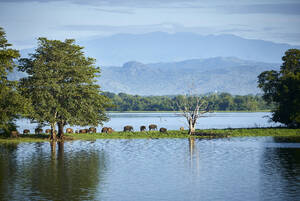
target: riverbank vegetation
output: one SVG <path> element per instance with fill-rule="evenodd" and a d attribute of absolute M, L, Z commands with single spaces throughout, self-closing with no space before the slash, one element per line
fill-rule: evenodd
<path fill-rule="evenodd" d="M 157 131 L 131 132 L 114 132 L 109 134 L 105 133 L 81 134 L 65 134 L 65 140 L 85 140 L 108 139 L 148 139 L 171 138 L 188 138 L 192 137 L 199 138 L 207 138 L 230 137 L 260 137 L 264 136 L 281 137 L 285 138 L 290 137 L 300 137 L 300 129 L 292 129 L 284 128 L 278 127 L 280 128 L 240 128 L 234 129 L 230 128 L 224 129 L 202 129 L 196 130 L 195 134 L 189 135 L 187 130 L 182 131 L 176 130 L 171 130 L 164 133 Z M 5 137 L 4 135 L 0 135 L 0 143 L 9 143 L 32 142 L 44 142 L 50 140 L 50 135 L 46 134 L 28 134 L 24 135 L 20 134 L 18 138 Z"/>
<path fill-rule="evenodd" d="M 106 109 L 109 111 L 123 112 L 134 111 L 180 111 L 179 105 L 177 103 L 184 99 L 184 95 L 162 96 L 147 96 L 131 95 L 123 93 L 116 94 L 109 92 L 104 92 L 103 94 L 111 99 L 113 106 Z M 212 93 L 208 94 L 202 95 L 200 97 L 207 102 L 209 106 L 209 110 L 214 111 L 257 111 L 270 110 L 274 107 L 271 105 L 267 105 L 263 99 L 261 95 L 232 95 L 228 93 Z M 198 97 L 195 96 L 194 99 Z"/>

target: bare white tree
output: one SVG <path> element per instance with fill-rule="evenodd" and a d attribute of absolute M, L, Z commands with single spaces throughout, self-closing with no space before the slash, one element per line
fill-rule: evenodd
<path fill-rule="evenodd" d="M 195 128 L 197 120 L 205 113 L 209 112 L 208 107 L 208 103 L 204 99 L 197 95 L 185 95 L 178 99 L 177 103 L 177 108 L 179 109 L 180 113 L 180 115 L 185 117 L 187 121 L 189 128 L 188 134 L 194 134 L 195 132 Z"/>

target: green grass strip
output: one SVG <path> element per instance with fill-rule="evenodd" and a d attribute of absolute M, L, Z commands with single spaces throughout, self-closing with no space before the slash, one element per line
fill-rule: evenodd
<path fill-rule="evenodd" d="M 181 131 L 171 130 L 165 133 L 161 133 L 158 131 L 132 132 L 114 132 L 110 134 L 104 133 L 82 134 L 65 134 L 66 140 L 85 140 L 108 139 L 137 139 L 175 138 L 185 138 L 194 137 L 198 138 L 219 137 L 257 137 L 262 136 L 285 137 L 300 137 L 300 129 L 276 128 L 243 128 L 239 129 L 205 129 L 197 130 L 195 135 L 189 135 L 187 131 Z M 50 136 L 47 134 L 43 134 L 37 135 L 33 134 L 21 135 L 17 138 L 13 138 L 7 137 L 0 135 L 0 143 L 9 143 L 32 142 L 40 142 L 49 141 Z"/>

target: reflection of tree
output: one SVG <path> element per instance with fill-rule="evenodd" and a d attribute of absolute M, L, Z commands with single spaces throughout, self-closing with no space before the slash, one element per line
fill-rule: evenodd
<path fill-rule="evenodd" d="M 11 196 L 10 194 L 6 194 L 6 192 L 10 192 L 10 190 L 14 188 L 15 181 L 16 179 L 15 175 L 17 167 L 16 155 L 17 155 L 18 144 L 13 143 L 9 143 L 7 144 L 0 144 L 0 200 L 11 200 Z"/>
<path fill-rule="evenodd" d="M 200 156 L 196 145 L 198 144 L 194 141 L 198 140 L 196 141 L 202 140 L 198 138 L 198 139 L 193 137 L 189 137 L 191 138 L 188 138 L 189 144 L 189 149 L 190 157 L 189 155 L 190 162 L 190 166 L 193 171 L 197 171 L 195 173 L 195 175 L 200 176 L 200 166 L 199 161 L 200 163 L 200 158 L 199 158 Z"/>
<path fill-rule="evenodd" d="M 189 139 L 189 148 L 190 156 L 191 160 L 194 154 L 195 148 L 195 138 L 191 137 Z"/>
<path fill-rule="evenodd" d="M 63 141 L 57 144 L 50 144 L 50 150 L 45 150 L 45 143 L 43 147 L 35 146 L 34 153 L 26 155 L 26 160 L 23 162 L 16 160 L 15 164 L 10 164 L 6 165 L 7 161 L 15 159 L 15 157 L 11 154 L 7 154 L 7 160 L 2 160 L 3 151 L 0 149 L 0 191 L 5 193 L 4 198 L 9 198 L 9 194 L 15 193 L 20 194 L 20 188 L 23 195 L 25 191 L 26 193 L 23 197 L 24 200 L 34 197 L 38 200 L 96 200 L 95 195 L 99 196 L 99 191 L 103 178 L 103 174 L 105 170 L 106 156 L 104 152 L 87 148 L 76 150 L 75 146 L 70 149 L 65 150 Z M 2 174 L 6 175 L 4 181 L 11 178 L 16 178 L 14 182 L 9 182 L 15 185 L 19 185 L 17 190 L 15 186 L 7 187 L 6 183 L 2 184 L 3 179 Z M 16 170 L 10 169 L 15 167 Z M 18 198 L 19 195 L 14 195 Z M 0 200 L 2 200 L 0 194 Z"/>
<path fill-rule="evenodd" d="M 275 148 L 266 148 L 263 154 L 261 171 L 262 173 L 262 194 L 264 198 L 279 200 L 295 200 L 300 197 L 300 182 L 300 148 L 285 147 Z M 282 142 L 280 138 L 274 138 L 274 141 L 278 143 Z"/>
<path fill-rule="evenodd" d="M 46 161 L 43 160 L 42 156 L 32 161 L 32 166 L 28 170 L 32 172 L 32 192 L 39 191 L 41 195 L 48 199 L 57 200 L 77 200 L 80 198 L 90 200 L 94 199 L 94 195 L 98 184 L 102 178 L 98 178 L 102 172 L 103 174 L 105 158 L 104 154 L 94 151 L 76 151 L 65 155 L 64 150 L 64 143 L 60 142 L 58 144 L 58 151 L 56 160 Z"/>

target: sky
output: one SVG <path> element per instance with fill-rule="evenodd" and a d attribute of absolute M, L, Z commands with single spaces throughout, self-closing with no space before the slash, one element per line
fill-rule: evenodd
<path fill-rule="evenodd" d="M 13 44 L 15 48 L 20 49 L 31 48 L 35 46 L 37 37 L 46 37 L 50 39 L 54 39 L 63 40 L 67 38 L 73 38 L 77 40 L 87 40 L 96 37 L 103 37 L 123 33 L 137 34 L 160 31 L 169 33 L 184 32 L 190 32 L 205 35 L 213 34 L 217 35 L 222 34 L 232 34 L 250 39 L 259 39 L 281 43 L 287 43 L 293 45 L 300 45 L 300 0 L 188 0 L 85 0 L 0 0 L 0 26 L 4 28 L 9 42 Z"/>

